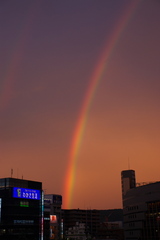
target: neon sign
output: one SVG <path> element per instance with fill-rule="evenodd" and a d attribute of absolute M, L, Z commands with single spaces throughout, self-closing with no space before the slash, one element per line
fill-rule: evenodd
<path fill-rule="evenodd" d="M 40 190 L 31 189 L 23 188 L 13 187 L 13 197 L 15 198 L 19 198 L 30 199 L 39 200 L 41 199 L 41 195 Z"/>

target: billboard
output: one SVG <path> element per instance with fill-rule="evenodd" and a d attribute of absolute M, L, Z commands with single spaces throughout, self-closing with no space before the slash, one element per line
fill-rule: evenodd
<path fill-rule="evenodd" d="M 23 188 L 13 187 L 13 197 L 16 198 L 30 199 L 39 200 L 41 199 L 41 194 L 40 190 L 31 189 Z"/>
<path fill-rule="evenodd" d="M 57 216 L 55 215 L 50 215 L 50 223 L 57 223 Z"/>

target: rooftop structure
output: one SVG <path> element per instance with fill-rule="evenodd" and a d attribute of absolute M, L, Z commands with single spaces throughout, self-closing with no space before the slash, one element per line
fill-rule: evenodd
<path fill-rule="evenodd" d="M 124 219 L 124 224 L 125 240 L 160 240 L 160 182 L 155 182 L 153 183 L 139 185 L 138 187 L 129 185 L 129 184 L 125 185 L 125 192 L 124 190 L 124 186 L 122 186 L 123 209 Z M 136 182 L 134 176 L 132 175 L 132 180 Z M 123 171 L 121 176 L 126 178 L 126 175 L 123 175 Z M 122 179 L 123 184 L 127 179 Z M 126 172 L 131 170 L 127 170 Z"/>

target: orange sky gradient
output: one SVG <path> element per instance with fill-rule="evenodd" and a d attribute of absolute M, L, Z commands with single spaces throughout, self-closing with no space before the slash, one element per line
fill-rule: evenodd
<path fill-rule="evenodd" d="M 0 12 L 2 35 L 0 42 L 1 60 L 0 72 L 1 76 L 0 87 L 0 157 L 1 163 L 0 178 L 9 177 L 13 167 L 13 177 L 38 181 L 42 181 L 44 192 L 64 195 L 64 183 L 68 167 L 70 150 L 76 126 L 80 112 L 92 75 L 111 35 L 129 5 L 127 0 L 115 0 L 111 1 L 101 0 L 87 0 L 77 1 L 71 0 L 67 2 L 47 1 L 25 1 L 16 5 L 10 0 L 1 4 Z M 76 163 L 73 189 L 72 208 L 88 208 L 99 209 L 122 208 L 121 193 L 121 182 L 120 175 L 121 171 L 130 168 L 136 171 L 137 182 L 160 181 L 159 167 L 160 151 L 159 145 L 160 141 L 160 63 L 160 33 L 159 29 L 160 17 L 160 1 L 141 0 L 138 3 L 133 15 L 120 36 L 112 52 L 108 65 L 97 88 L 89 111 L 85 129 Z"/>

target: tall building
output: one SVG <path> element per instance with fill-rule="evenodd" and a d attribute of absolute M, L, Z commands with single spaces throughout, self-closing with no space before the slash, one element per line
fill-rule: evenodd
<path fill-rule="evenodd" d="M 49 238 L 47 239 L 52 239 L 59 240 L 63 238 L 63 230 L 61 214 L 62 197 L 61 195 L 51 194 L 45 194 L 44 197 L 44 210 L 45 220 L 44 222 L 46 227 L 48 228 L 49 225 Z M 46 228 L 43 230 L 46 232 L 45 236 L 48 235 L 47 232 Z M 47 218 L 47 214 L 48 216 L 48 221 Z"/>
<path fill-rule="evenodd" d="M 123 204 L 124 226 L 125 240 L 160 240 L 160 182 L 138 184 L 140 185 L 136 186 L 135 176 L 133 170 L 128 170 L 126 171 L 122 171 L 121 175 L 122 179 L 122 192 Z"/>
<path fill-rule="evenodd" d="M 134 188 L 136 187 L 135 172 L 134 170 L 125 170 L 121 172 L 121 176 L 122 192 L 122 196 L 124 196 L 129 189 Z"/>
<path fill-rule="evenodd" d="M 43 240 L 43 200 L 42 183 L 40 182 L 31 181 L 13 178 L 4 178 L 0 180 L 0 240 Z"/>

